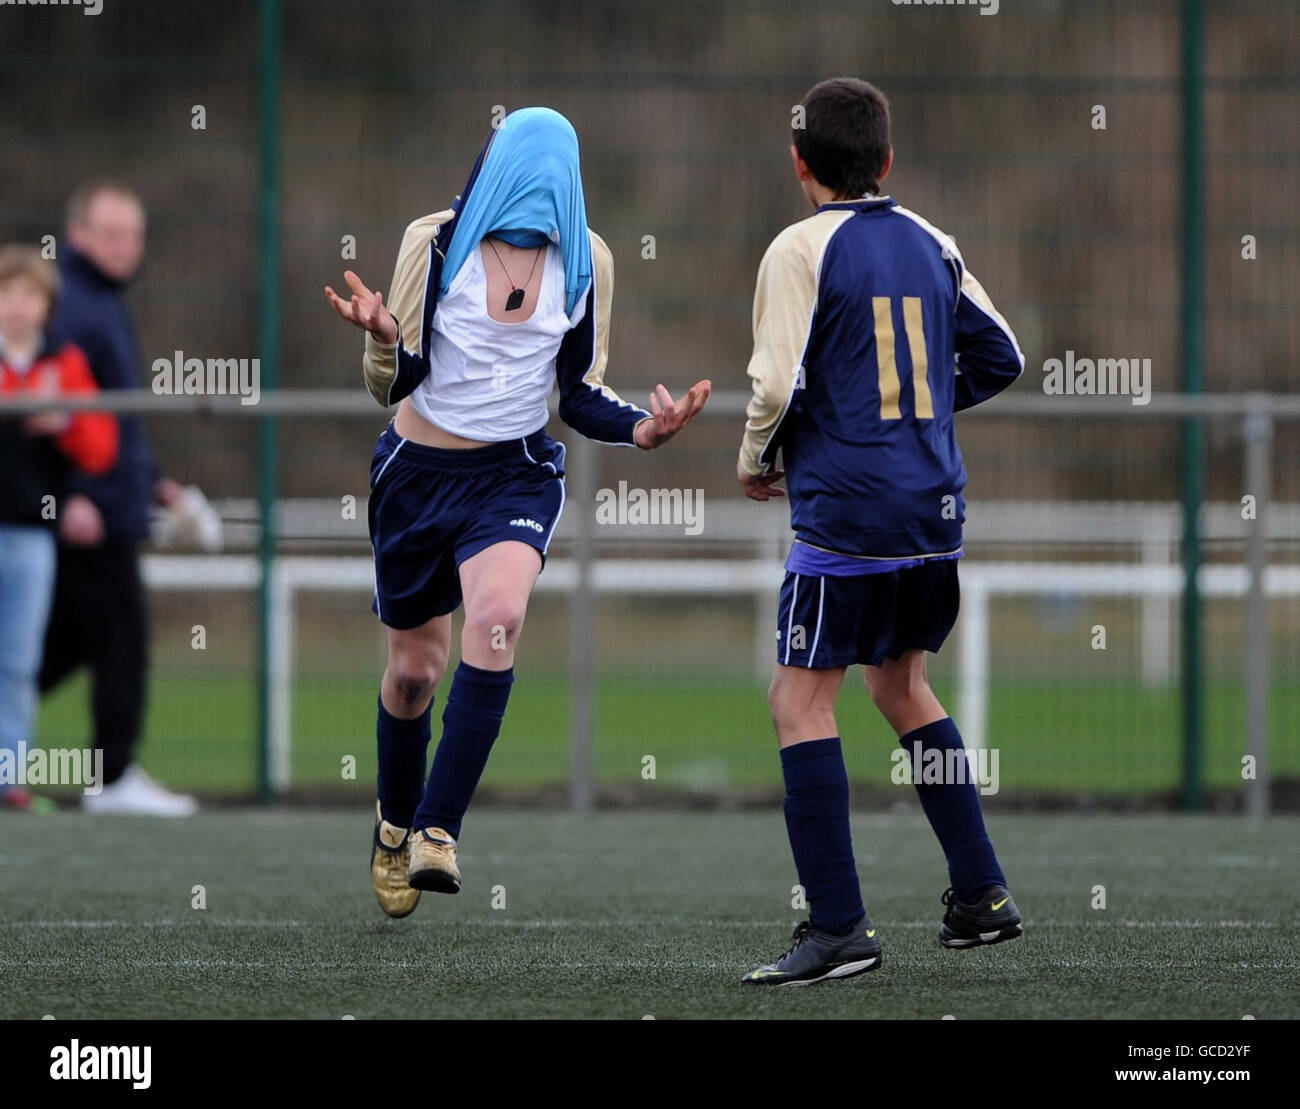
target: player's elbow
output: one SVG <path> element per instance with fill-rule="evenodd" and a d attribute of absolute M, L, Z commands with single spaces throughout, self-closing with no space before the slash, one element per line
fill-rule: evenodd
<path fill-rule="evenodd" d="M 1011 351 L 1011 356 L 1008 363 L 1008 372 L 1010 373 L 1012 381 L 1018 380 L 1023 373 L 1026 365 L 1025 357 L 1022 351 L 1017 347 L 1013 347 Z"/>
<path fill-rule="evenodd" d="M 392 386 L 396 376 L 395 367 L 383 367 L 368 355 L 363 360 L 363 376 L 367 390 L 375 401 L 382 407 L 388 408 L 391 403 L 390 398 Z"/>
<path fill-rule="evenodd" d="M 588 411 L 576 394 L 570 391 L 561 394 L 558 405 L 558 414 L 563 422 L 581 434 L 589 436 L 589 426 Z"/>

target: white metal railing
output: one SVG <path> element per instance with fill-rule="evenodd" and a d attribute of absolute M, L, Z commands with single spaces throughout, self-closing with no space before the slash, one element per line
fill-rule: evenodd
<path fill-rule="evenodd" d="M 1132 547 L 1116 557 L 1137 557 L 1149 567 L 1176 567 L 1182 534 L 1182 509 L 1175 502 L 1095 501 L 992 501 L 970 502 L 963 536 L 968 548 L 981 558 L 1000 557 L 999 547 L 1034 548 L 1067 545 L 1082 549 Z M 727 545 L 766 560 L 782 558 L 791 540 L 785 502 L 761 505 L 735 500 L 709 500 L 702 509 L 703 533 L 688 537 L 679 524 L 603 524 L 596 528 L 597 541 L 631 540 L 670 547 Z M 292 498 L 277 502 L 277 536 L 286 542 L 366 541 L 366 506 L 363 498 L 348 519 L 343 516 L 338 498 Z M 1174 595 L 1149 591 L 1139 596 L 1140 679 L 1147 688 L 1160 688 L 1171 682 L 1176 645 L 1173 633 Z M 250 499 L 226 499 L 213 504 L 226 522 L 227 549 L 254 550 L 258 542 L 257 503 Z M 1206 543 L 1242 542 L 1249 534 L 1238 503 L 1212 502 L 1202 506 L 1201 536 Z M 1271 504 L 1265 523 L 1269 540 L 1300 542 L 1300 503 Z M 754 644 L 754 668 L 760 676 L 771 668 L 768 629 L 775 624 L 775 595 L 759 600 L 760 618 Z M 554 538 L 558 545 L 574 541 L 579 525 L 575 511 L 562 516 Z"/>
<path fill-rule="evenodd" d="M 978 561 L 967 559 L 962 564 L 962 608 L 957 629 L 957 715 L 968 747 L 987 747 L 990 694 L 991 604 L 992 598 L 1075 595 L 1099 597 L 1174 598 L 1183 592 L 1181 567 L 1140 563 L 1111 563 Z M 291 784 L 292 690 L 296 644 L 296 600 L 300 592 L 317 591 L 369 594 L 374 590 L 373 563 L 364 557 L 289 556 L 276 559 L 272 582 L 270 777 L 276 790 Z M 761 605 L 776 592 L 784 572 L 780 559 L 597 559 L 591 566 L 590 587 L 596 595 L 742 595 L 754 597 Z M 144 558 L 145 581 L 151 589 L 163 590 L 254 590 L 260 583 L 258 560 L 252 555 L 153 555 Z M 1239 598 L 1247 594 L 1250 579 L 1245 565 L 1204 566 L 1199 583 L 1204 597 Z M 552 559 L 537 584 L 538 593 L 571 593 L 577 586 L 579 566 L 572 559 Z M 1300 566 L 1274 566 L 1265 573 L 1265 592 L 1268 597 L 1300 597 Z M 771 670 L 771 632 L 774 623 L 761 627 L 765 670 Z"/>

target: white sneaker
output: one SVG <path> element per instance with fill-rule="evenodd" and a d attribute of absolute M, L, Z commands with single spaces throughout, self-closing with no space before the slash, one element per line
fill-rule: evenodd
<path fill-rule="evenodd" d="M 171 792 L 154 780 L 137 765 L 133 764 L 114 783 L 105 786 L 98 794 L 84 794 L 82 798 L 82 810 L 93 813 L 132 814 L 172 817 L 186 817 L 194 814 L 198 808 L 197 800 L 191 795 Z"/>

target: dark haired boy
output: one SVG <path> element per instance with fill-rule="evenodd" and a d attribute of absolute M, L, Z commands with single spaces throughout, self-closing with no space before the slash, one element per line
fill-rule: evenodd
<path fill-rule="evenodd" d="M 786 791 L 784 812 L 798 876 L 811 910 L 784 955 L 743 979 L 754 984 L 804 984 L 856 975 L 881 966 L 882 946 L 861 899 L 849 827 L 849 789 L 833 709 L 848 665 L 863 664 L 868 692 L 915 762 L 916 792 L 947 857 L 950 883 L 939 941 L 954 949 L 995 943 L 1020 936 L 1023 927 L 983 823 L 976 787 L 969 774 L 960 733 L 927 684 L 925 653 L 938 650 L 956 622 L 966 474 L 954 435 L 953 414 L 992 397 L 1017 379 L 1024 365 L 1015 337 L 966 266 L 952 239 L 879 190 L 893 163 L 887 100 L 865 81 L 843 77 L 818 84 L 803 99 L 791 150 L 796 175 L 815 214 L 778 234 L 761 261 L 754 307 L 754 350 L 748 371 L 754 388 L 736 472 L 748 497 L 762 501 L 785 494 L 774 483 L 786 477 L 795 534 L 780 596 L 776 671 L 768 698 L 779 741 Z M 939 755 L 953 771 L 936 784 L 919 773 Z"/>

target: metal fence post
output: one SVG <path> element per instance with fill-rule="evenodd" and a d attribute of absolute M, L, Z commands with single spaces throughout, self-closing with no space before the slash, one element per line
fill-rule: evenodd
<path fill-rule="evenodd" d="M 570 729 L 571 737 L 570 806 L 573 812 L 589 812 L 593 805 L 594 753 L 594 668 L 592 642 L 595 632 L 594 586 L 592 581 L 594 553 L 593 508 L 595 500 L 595 448 L 591 441 L 575 433 L 568 445 L 566 464 L 570 513 L 576 514 L 572 555 L 575 571 L 574 587 L 569 602 Z"/>
<path fill-rule="evenodd" d="M 1245 641 L 1246 753 L 1254 758 L 1255 777 L 1247 780 L 1246 809 L 1251 815 L 1262 816 L 1268 813 L 1270 805 L 1270 787 L 1268 767 L 1270 672 L 1269 647 L 1269 618 L 1266 585 L 1268 558 L 1268 504 L 1271 493 L 1271 460 L 1273 421 L 1266 407 L 1267 401 L 1261 398 L 1245 419 L 1245 492 L 1254 498 L 1255 517 L 1247 533 L 1248 580 Z"/>
<path fill-rule="evenodd" d="M 958 624 L 959 644 L 957 684 L 958 718 L 965 744 L 970 750 L 988 747 L 991 630 L 990 625 L 990 594 L 986 580 L 980 573 L 968 570 L 962 581 L 961 612 Z"/>
<path fill-rule="evenodd" d="M 764 684 L 771 682 L 776 657 L 775 650 L 775 632 L 779 611 L 779 589 L 781 577 L 779 573 L 773 575 L 772 583 L 756 594 L 755 618 L 756 622 L 754 645 L 754 673 L 756 682 Z M 763 566 L 781 567 L 782 561 L 782 535 L 774 532 L 760 541 L 758 549 L 758 558 Z"/>
<path fill-rule="evenodd" d="M 261 390 L 274 391 L 279 385 L 280 302 L 279 261 L 279 154 L 281 147 L 280 98 L 281 0 L 261 0 L 258 9 L 258 122 L 260 176 L 258 200 L 259 276 L 258 346 Z M 261 537 L 259 547 L 260 574 L 258 626 L 257 725 L 258 749 L 257 790 L 259 801 L 270 801 L 275 791 L 271 737 L 274 726 L 273 701 L 275 629 L 273 567 L 275 554 L 278 463 L 278 419 L 269 413 L 258 421 L 258 494 Z"/>
<path fill-rule="evenodd" d="M 1203 208 L 1204 204 L 1203 105 L 1204 0 L 1182 0 L 1182 253 L 1181 326 L 1182 390 L 1186 395 L 1203 393 Z M 1181 649 L 1181 693 L 1183 738 L 1182 805 L 1193 812 L 1203 807 L 1203 759 L 1204 691 L 1202 686 L 1203 636 L 1200 579 L 1201 554 L 1200 515 L 1203 492 L 1204 427 L 1199 414 L 1184 421 L 1182 450 L 1183 550 L 1184 578 Z"/>

